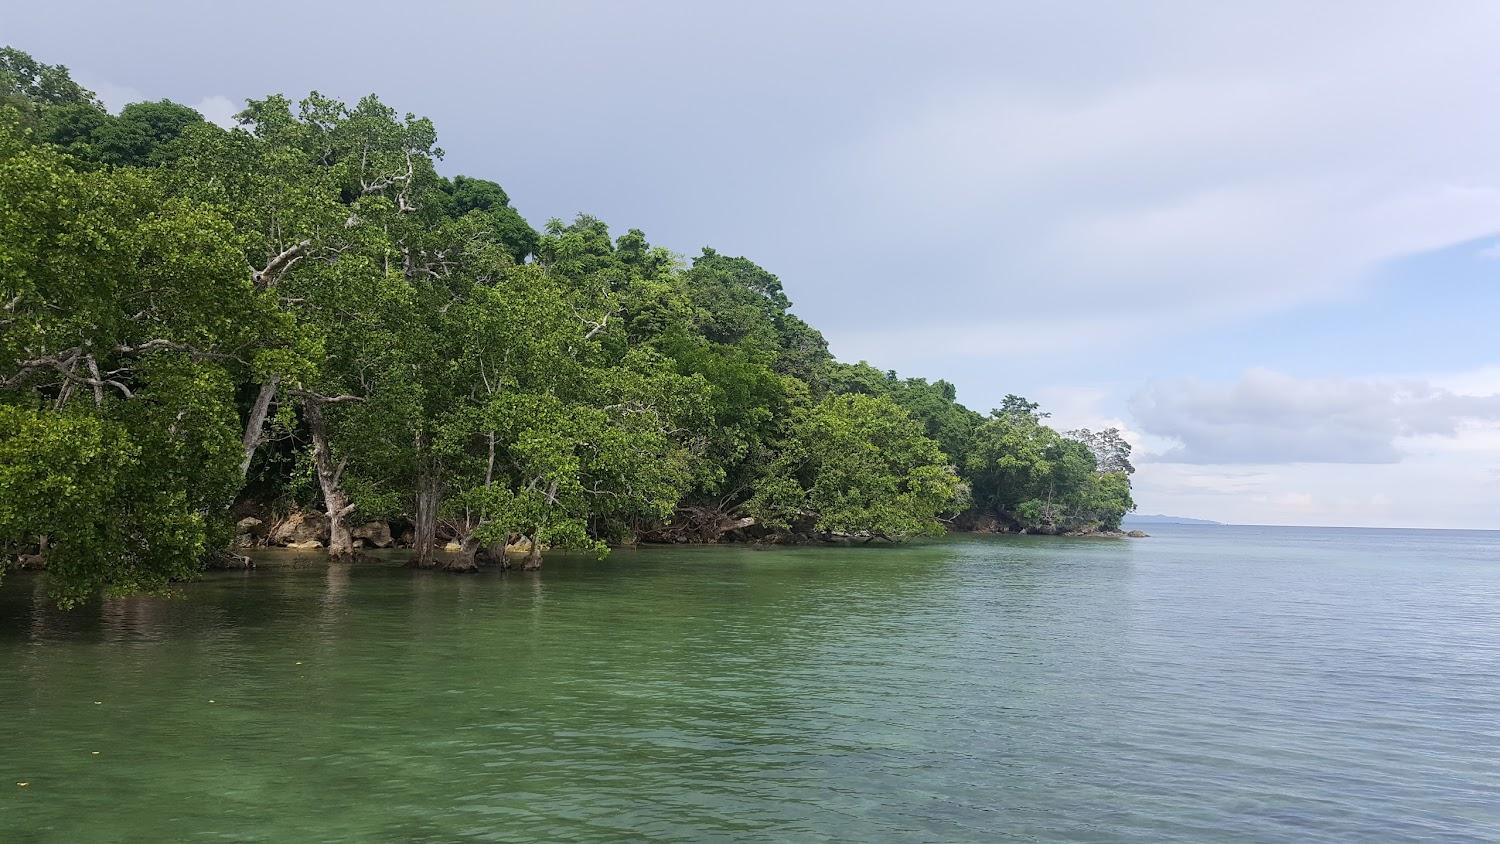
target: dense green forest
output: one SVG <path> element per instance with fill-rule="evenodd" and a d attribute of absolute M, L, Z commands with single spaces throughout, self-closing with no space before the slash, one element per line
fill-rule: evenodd
<path fill-rule="evenodd" d="M 1131 504 L 1129 448 L 1116 431 L 1057 433 L 1036 405 L 1014 395 L 986 416 L 957 403 L 953 386 L 833 360 L 820 333 L 795 315 L 778 277 L 749 260 L 706 248 L 690 261 L 587 215 L 533 229 L 495 181 L 440 174 L 434 125 L 368 97 L 351 106 L 318 94 L 251 100 L 230 131 L 171 101 L 133 103 L 114 116 L 60 67 L 5 48 L 0 68 L 0 565 L 45 564 L 53 598 L 68 605 L 98 592 L 155 591 L 230 556 L 238 524 L 318 513 L 318 543 L 336 558 L 354 555 L 361 526 L 380 520 L 408 538 L 414 565 L 463 569 L 504 560 L 507 543 L 534 568 L 544 548 L 595 549 L 641 541 L 900 540 L 953 528 L 1077 532 L 1116 529 Z"/>

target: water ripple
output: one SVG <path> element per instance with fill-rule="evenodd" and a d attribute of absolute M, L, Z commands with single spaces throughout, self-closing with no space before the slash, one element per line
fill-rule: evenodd
<path fill-rule="evenodd" d="M 1500 840 L 1500 539 L 1495 534 L 1178 528 L 1144 541 L 960 540 L 895 549 L 670 548 L 618 553 L 604 563 L 558 558 L 543 573 L 453 577 L 378 565 L 328 567 L 271 559 L 253 574 L 222 574 L 185 587 L 183 599 L 112 601 L 68 615 L 44 608 L 35 578 L 13 577 L 0 588 L 0 694 L 9 715 L 0 768 L 28 788 L 0 792 L 0 827 L 11 841 L 899 841 L 1294 842 Z"/>

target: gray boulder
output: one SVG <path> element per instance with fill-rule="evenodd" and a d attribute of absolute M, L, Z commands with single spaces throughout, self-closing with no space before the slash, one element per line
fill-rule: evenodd
<path fill-rule="evenodd" d="M 325 514 L 314 511 L 294 511 L 284 520 L 274 526 L 269 534 L 269 544 L 293 547 L 310 547 L 306 543 L 317 542 L 319 548 L 327 538 L 329 530 L 328 518 Z"/>
<path fill-rule="evenodd" d="M 394 542 L 389 526 L 385 521 L 374 520 L 355 527 L 351 532 L 352 539 L 361 540 L 367 545 L 377 548 L 390 548 Z"/>

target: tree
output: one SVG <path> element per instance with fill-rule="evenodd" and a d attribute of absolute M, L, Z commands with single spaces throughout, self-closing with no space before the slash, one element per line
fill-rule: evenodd
<path fill-rule="evenodd" d="M 1118 530 L 1123 516 L 1135 508 L 1129 477 L 1135 470 L 1129 459 L 1132 448 L 1116 427 L 1097 432 L 1081 429 L 1068 432 L 1067 436 L 1080 442 L 1089 450 L 1095 461 L 1096 473 L 1087 483 L 1078 509 L 1080 520 L 1095 523 L 1104 530 Z"/>
<path fill-rule="evenodd" d="M 1120 472 L 1127 475 L 1132 474 L 1135 470 L 1129 459 L 1132 449 L 1130 443 L 1125 440 L 1118 428 L 1111 427 L 1097 432 L 1084 428 L 1070 431 L 1065 435 L 1084 444 L 1093 455 L 1099 472 Z"/>
<path fill-rule="evenodd" d="M 157 102 L 132 103 L 124 107 L 119 116 L 101 122 L 84 137 L 73 142 L 75 147 L 88 146 L 87 156 L 106 164 L 140 166 L 161 162 L 167 146 L 182 136 L 188 127 L 205 122 L 197 110 L 165 100 Z"/>
<path fill-rule="evenodd" d="M 848 394 L 823 399 L 797 426 L 794 435 L 761 484 L 749 507 L 763 525 L 788 529 L 807 519 L 820 532 L 897 540 L 943 532 L 939 516 L 958 511 L 964 502 L 964 487 L 935 443 L 923 436 L 918 424 L 888 398 Z"/>
<path fill-rule="evenodd" d="M 87 105 L 103 109 L 93 92 L 83 88 L 72 79 L 66 67 L 41 63 L 23 51 L 8 46 L 0 48 L 0 104 L 16 107 L 41 106 Z"/>
<path fill-rule="evenodd" d="M 463 544 L 470 562 L 477 548 L 524 538 L 530 545 L 525 568 L 538 568 L 544 547 L 581 548 L 604 552 L 602 540 L 637 517 L 666 518 L 689 482 L 686 452 L 672 438 L 676 420 L 686 414 L 702 384 L 694 379 L 678 377 L 657 354 L 645 349 L 632 352 L 621 366 L 588 370 L 566 393 L 573 393 L 572 401 L 552 391 L 497 393 L 473 414 L 467 430 L 455 426 L 452 449 L 479 440 L 489 447 L 483 483 L 474 483 L 459 499 L 479 519 Z"/>
<path fill-rule="evenodd" d="M 995 514 L 1019 527 L 1028 526 L 1020 510 L 1022 503 L 1043 496 L 1052 468 L 1048 458 L 1055 453 L 1058 438 L 1055 432 L 1040 423 L 1035 404 L 1016 397 L 1007 397 L 1005 407 L 995 411 L 975 429 L 972 446 L 965 457 L 964 472 L 971 485 L 974 502 L 986 512 Z"/>
<path fill-rule="evenodd" d="M 539 245 L 539 235 L 510 204 L 509 195 L 496 182 L 459 175 L 450 182 L 444 181 L 441 188 L 447 195 L 447 210 L 454 218 L 474 213 L 490 230 L 496 242 L 503 246 L 515 263 L 520 263 L 536 253 Z"/>
<path fill-rule="evenodd" d="M 1129 446 L 1114 428 L 1097 434 L 1082 429 L 1063 436 L 1041 422 L 1047 417 L 1034 402 L 1012 395 L 975 429 L 971 448 L 965 459 L 965 473 L 972 485 L 976 506 L 1017 528 L 1055 532 L 1117 529 L 1123 514 L 1133 507 L 1129 494 Z"/>
<path fill-rule="evenodd" d="M 330 523 L 329 554 L 338 558 L 353 555 L 348 520 L 359 506 L 348 486 L 361 481 L 357 456 L 386 436 L 364 422 L 401 416 L 407 430 L 424 428 L 426 420 L 399 386 L 413 384 L 409 367 L 423 342 L 441 336 L 427 331 L 407 336 L 421 310 L 413 280 L 426 277 L 444 264 L 442 249 L 433 249 L 427 230 L 443 217 L 440 182 L 432 163 L 439 155 L 431 122 L 409 115 L 403 119 L 372 95 L 351 107 L 313 92 L 296 107 L 281 96 L 249 101 L 241 119 L 248 131 L 225 133 L 206 129 L 186 132 L 176 173 L 181 191 L 229 207 L 238 230 L 246 233 L 247 272 L 258 288 L 273 293 L 282 313 L 295 326 L 288 343 L 259 355 L 256 368 L 259 383 L 244 433 L 244 468 L 250 467 L 270 404 L 280 389 L 300 404 L 312 467 Z"/>
<path fill-rule="evenodd" d="M 325 509 L 330 556 L 352 557 L 358 518 L 409 519 L 416 565 L 473 569 L 500 544 L 527 542 L 530 568 L 548 547 L 601 551 L 607 544 L 645 539 L 715 541 L 730 534 L 900 539 L 934 532 L 967 502 L 1020 528 L 1054 531 L 1115 527 L 1131 506 L 1129 447 L 1117 431 L 1056 433 L 1037 404 L 1012 394 L 987 418 L 959 404 L 955 385 L 833 360 L 822 334 L 795 315 L 779 277 L 749 259 L 706 248 L 689 265 L 633 228 L 616 237 L 602 220 L 584 215 L 534 231 L 496 181 L 439 175 L 435 127 L 370 95 L 350 105 L 314 92 L 296 103 L 278 95 L 248 102 L 236 129 L 222 129 L 175 102 L 132 103 L 114 117 L 63 69 L 9 48 L 0 51 L 0 454 L 0 558 L 46 552 L 54 595 L 71 604 L 96 592 L 159 591 L 225 550 L 232 505 Z M 443 539 L 458 540 L 465 553 L 445 558 L 436 550 Z"/>
<path fill-rule="evenodd" d="M 136 171 L 80 172 L 50 146 L 28 144 L 25 131 L 0 125 L 0 193 L 8 198 L 0 220 L 0 295 L 5 304 L 0 349 L 0 400 L 8 407 L 0 493 L 0 540 L 10 546 L 46 540 L 50 589 L 61 603 L 75 603 L 93 591 L 157 590 L 200 565 L 203 556 L 227 543 L 227 508 L 238 485 L 238 423 L 233 402 L 233 373 L 246 365 L 242 355 L 271 330 L 266 302 L 241 272 L 234 232 L 214 209 L 169 197 L 150 174 Z"/>

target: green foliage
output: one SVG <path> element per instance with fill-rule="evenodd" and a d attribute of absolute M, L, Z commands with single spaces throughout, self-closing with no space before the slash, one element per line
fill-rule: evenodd
<path fill-rule="evenodd" d="M 789 528 L 809 517 L 818 531 L 846 534 L 864 534 L 893 539 L 941 533 L 942 527 L 937 515 L 955 513 L 964 503 L 964 486 L 938 447 L 898 405 L 886 398 L 854 394 L 827 397 L 800 421 L 748 508 L 767 526 Z"/>
<path fill-rule="evenodd" d="M 1021 526 L 1065 530 L 1115 527 L 1131 506 L 1129 446 L 1117 431 L 1056 433 L 1036 404 L 1012 395 L 988 418 L 959 404 L 954 385 L 833 361 L 823 336 L 796 315 L 778 277 L 750 260 L 706 248 L 689 265 L 633 228 L 618 236 L 587 214 L 534 230 L 495 181 L 442 174 L 434 125 L 368 96 L 350 105 L 314 92 L 298 102 L 278 95 L 250 101 L 230 131 L 173 102 L 135 103 L 112 116 L 65 71 L 9 48 L 0 51 L 0 470 L 0 561 L 45 548 L 49 587 L 63 604 L 101 592 L 161 591 L 229 541 L 228 509 L 238 498 L 321 507 L 331 516 L 330 552 L 349 551 L 348 522 L 362 515 L 409 518 L 417 527 L 423 563 L 438 532 L 470 548 L 525 537 L 540 547 L 603 550 L 607 543 L 657 537 L 714 539 L 728 529 L 895 539 L 941 532 L 944 518 L 970 505 Z"/>
<path fill-rule="evenodd" d="M 443 181 L 442 188 L 446 196 L 446 207 L 449 214 L 457 218 L 471 213 L 490 231 L 493 239 L 504 248 L 514 262 L 519 263 L 536 254 L 539 244 L 539 235 L 510 204 L 509 196 L 500 185 L 491 181 L 458 175 L 450 182 Z"/>
<path fill-rule="evenodd" d="M 972 484 L 974 500 L 984 511 L 999 515 L 1020 528 L 1070 531 L 1118 528 L 1122 516 L 1134 506 L 1129 493 L 1129 447 L 1114 429 L 1097 436 L 1083 430 L 1068 438 L 1041 423 L 1045 417 L 1036 404 L 1018 396 L 1007 396 L 1003 406 L 977 427 L 964 469 Z M 1102 464 L 1090 444 L 1102 449 L 1108 462 Z"/>
<path fill-rule="evenodd" d="M 138 171 L 78 172 L 57 150 L 27 144 L 24 132 L 0 127 L 0 191 L 10 200 L 0 212 L 0 298 L 6 301 L 0 363 L 9 415 L 1 541 L 13 547 L 48 539 L 49 584 L 60 602 L 75 602 L 95 590 L 155 590 L 195 569 L 206 551 L 222 546 L 228 507 L 238 487 L 239 424 L 233 401 L 233 380 L 246 369 L 237 353 L 278 330 L 275 320 L 261 318 L 265 304 L 241 269 L 233 233 L 214 209 L 166 196 L 154 178 Z M 38 489 L 60 493 L 51 505 L 32 497 Z M 56 471 L 57 478 L 40 484 L 39 477 Z"/>
<path fill-rule="evenodd" d="M 23 108 L 57 106 L 85 105 L 102 109 L 95 95 L 77 84 L 63 65 L 44 65 L 20 50 L 8 46 L 0 48 L 0 103 Z"/>
<path fill-rule="evenodd" d="M 119 116 L 102 122 L 91 130 L 86 138 L 74 142 L 91 146 L 92 157 L 105 164 L 142 166 L 164 162 L 169 145 L 184 134 L 189 127 L 203 122 L 202 116 L 191 108 L 164 100 L 157 102 L 136 103 L 125 106 Z"/>

